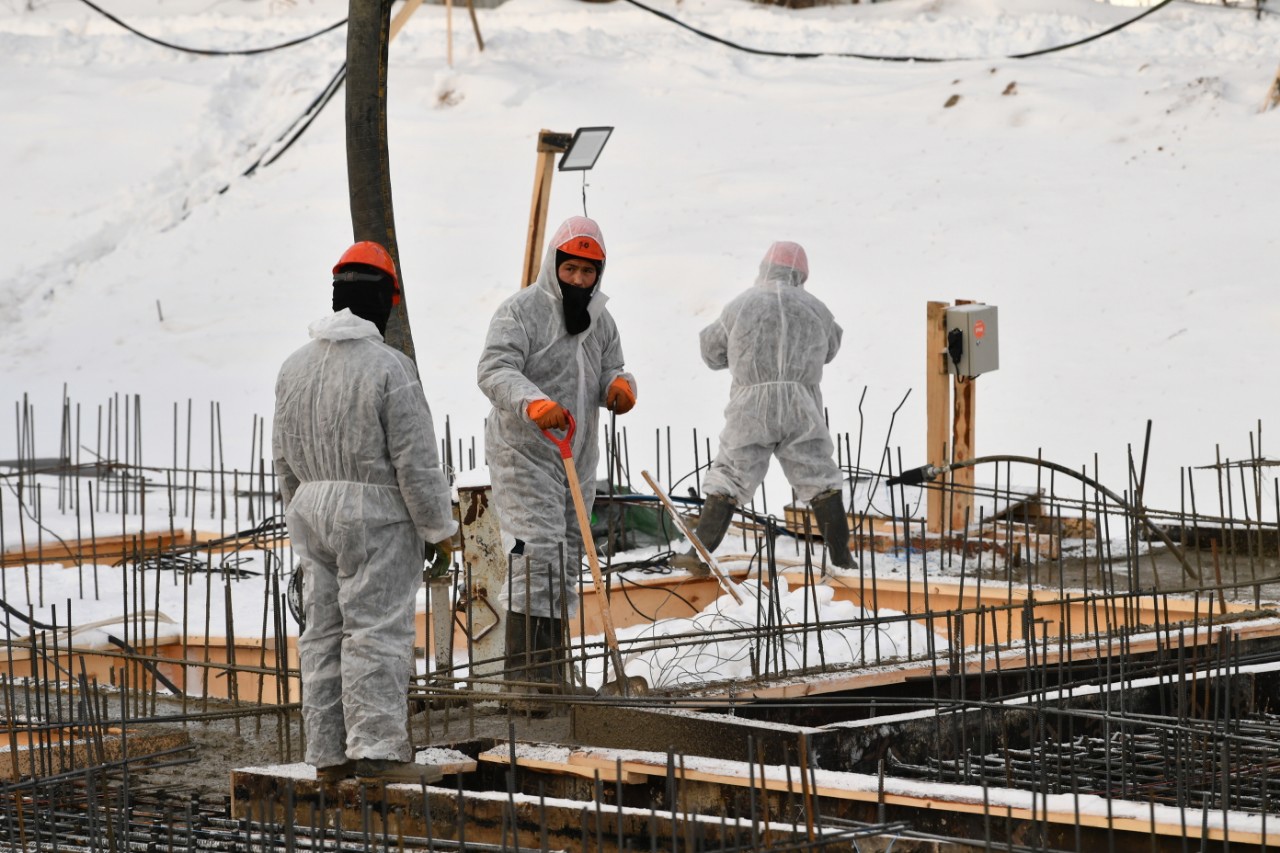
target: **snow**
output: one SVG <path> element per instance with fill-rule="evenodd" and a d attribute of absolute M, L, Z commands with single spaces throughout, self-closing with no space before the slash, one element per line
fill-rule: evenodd
<path fill-rule="evenodd" d="M 781 632 L 767 653 L 776 657 L 771 668 L 779 670 L 837 667 L 906 658 L 908 646 L 918 652 L 930 647 L 925 627 L 900 618 L 902 613 L 888 609 L 867 610 L 849 601 L 834 601 L 835 589 L 824 583 L 790 590 L 786 579 L 779 575 L 775 594 L 755 579 L 734 585 L 743 602 L 739 605 L 727 591 L 689 620 L 676 618 L 617 630 L 619 642 L 629 641 L 625 666 L 628 676 L 642 675 L 651 687 L 660 688 L 749 679 L 755 676 L 756 657 L 766 652 L 751 634 L 763 623 L 792 627 L 791 631 Z M 944 637 L 934 635 L 932 647 L 941 654 L 949 647 Z M 598 688 L 598 673 L 588 668 L 588 683 Z M 777 613 L 769 615 L 771 605 Z"/>
<path fill-rule="evenodd" d="M 1000 307 L 1001 370 L 979 380 L 978 452 L 1027 453 L 1077 467 L 1100 455 L 1103 482 L 1123 487 L 1127 446 L 1140 453 L 1146 419 L 1155 420 L 1148 503 L 1176 505 L 1179 466 L 1249 455 L 1248 433 L 1277 414 L 1266 354 L 1280 311 L 1272 290 L 1278 111 L 1257 113 L 1280 51 L 1280 17 L 1200 4 L 1173 4 L 1128 29 L 1076 49 L 1018 62 L 998 57 L 1079 39 L 1129 18 L 1136 10 L 1087 0 L 905 0 L 794 11 L 730 0 L 655 0 L 659 9 L 738 43 L 770 49 L 987 57 L 952 63 L 877 63 L 831 57 L 806 61 L 752 56 L 708 42 L 625 3 L 513 0 L 478 14 L 487 49 L 479 53 L 461 15 L 455 16 L 454 68 L 445 66 L 444 8 L 427 5 L 416 13 L 391 49 L 390 136 L 397 229 L 420 368 L 438 423 L 449 414 L 455 436 L 479 436 L 488 405 L 474 385 L 474 367 L 490 312 L 515 286 L 524 246 L 537 129 L 609 124 L 618 128 L 586 183 L 588 211 L 602 222 L 611 254 L 606 286 L 641 398 L 625 419 L 633 459 L 648 465 L 655 430 L 672 425 L 679 467 L 692 468 L 687 435 L 715 436 L 729 379 L 700 365 L 696 334 L 750 278 L 772 239 L 802 241 L 814 268 L 810 285 L 847 329 L 843 347 L 823 386 L 834 428 L 857 432 L 862 391 L 867 450 L 874 459 L 894 408 L 911 388 L 888 443 L 910 466 L 924 460 L 924 302 L 974 297 Z M 67 0 L 8 0 L 0 6 L 0 106 L 8 131 L 0 140 L 8 203 L 0 214 L 6 246 L 0 292 L 0 402 L 30 394 L 44 427 L 36 450 L 53 456 L 62 385 L 89 422 L 112 393 L 143 395 L 148 458 L 169 459 L 171 405 L 195 399 L 195 447 L 208 443 L 201 407 L 220 402 L 227 458 L 246 460 L 251 416 L 270 413 L 274 370 L 327 307 L 327 269 L 350 239 L 340 97 L 278 163 L 246 179 L 239 174 L 293 121 L 344 59 L 341 30 L 293 48 L 252 57 L 196 57 L 153 46 Z M 245 4 L 114 0 L 107 8 L 146 32 L 192 46 L 250 48 L 309 33 L 345 16 L 341 0 Z M 580 177 L 556 175 L 550 222 L 582 210 Z"/>

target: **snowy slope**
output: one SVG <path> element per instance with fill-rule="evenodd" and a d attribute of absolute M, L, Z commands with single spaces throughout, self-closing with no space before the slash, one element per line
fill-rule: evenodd
<path fill-rule="evenodd" d="M 451 414 L 455 434 L 479 434 L 488 405 L 474 386 L 474 368 L 490 311 L 517 285 L 539 129 L 608 124 L 618 128 L 586 186 L 588 212 L 602 222 L 611 256 L 605 282 L 640 389 L 640 406 L 627 419 L 635 456 L 648 452 L 657 426 L 715 436 L 729 381 L 700 364 L 696 334 L 750 278 L 772 239 L 800 240 L 812 260 L 811 290 L 827 301 L 846 330 L 844 346 L 824 385 L 834 428 L 857 430 L 860 394 L 872 446 L 909 388 L 892 440 L 908 465 L 922 460 L 925 301 L 973 298 L 1000 306 L 1001 370 L 979 380 L 978 452 L 1035 453 L 1072 466 L 1102 458 L 1104 480 L 1123 489 L 1125 445 L 1140 447 L 1147 417 L 1156 421 L 1151 492 L 1159 503 L 1177 504 L 1177 466 L 1247 455 L 1249 430 L 1280 422 L 1268 347 L 1280 316 L 1274 283 L 1280 111 L 1256 112 L 1280 59 L 1280 15 L 1177 2 L 1120 33 L 1072 50 L 1021 61 L 998 58 L 1081 38 L 1135 15 L 1136 9 L 1084 0 L 907 0 L 791 11 L 733 0 L 654 0 L 665 12 L 740 43 L 772 49 L 987 58 L 945 63 L 881 63 L 835 58 L 801 60 L 751 56 L 704 40 L 625 3 L 513 0 L 479 15 L 487 50 L 478 53 L 464 14 L 454 15 L 454 68 L 445 66 L 444 8 L 424 6 L 392 47 L 390 129 L 397 226 L 419 363 L 438 421 Z M 63 385 L 89 408 L 116 392 L 142 394 L 158 456 L 167 456 L 172 403 L 221 401 L 230 458 L 241 458 L 253 413 L 269 414 L 275 368 L 327 306 L 327 269 L 350 239 L 340 98 L 277 164 L 248 179 L 239 174 L 302 111 L 344 59 L 341 30 L 295 48 L 254 57 L 199 58 L 143 43 L 74 0 L 0 4 L 0 156 L 6 187 L 0 284 L 0 404 L 31 393 L 50 435 L 37 451 L 57 452 L 56 412 Z M 344 16 L 345 3 L 111 0 L 108 8 L 150 34 L 199 47 L 248 48 L 311 32 Z M 580 178 L 556 176 L 551 223 L 583 210 Z M 12 454 L 13 436 L 2 432 L 0 458 Z"/>

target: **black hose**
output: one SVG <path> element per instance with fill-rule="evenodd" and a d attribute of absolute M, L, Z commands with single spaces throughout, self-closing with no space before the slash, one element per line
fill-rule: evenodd
<path fill-rule="evenodd" d="M 737 50 L 751 54 L 784 58 L 807 59 L 829 57 L 891 62 L 912 62 L 933 63 L 963 61 L 971 61 L 984 57 L 929 57 L 906 55 L 879 55 L 854 52 L 809 52 L 777 51 L 745 46 L 697 28 L 680 20 L 669 14 L 649 6 L 639 0 L 625 0 L 634 6 L 679 26 L 701 37 Z M 1028 52 L 1008 55 L 1002 58 L 1021 59 L 1043 55 L 1079 46 L 1111 34 L 1123 29 L 1170 4 L 1174 0 L 1163 0 L 1155 5 L 1132 18 L 1100 32 L 1073 42 Z"/>
<path fill-rule="evenodd" d="M 1134 515 L 1152 532 L 1161 540 L 1180 563 L 1186 576 L 1199 581 L 1199 575 L 1190 565 L 1185 556 L 1175 545 L 1164 530 L 1153 523 L 1143 508 L 1130 503 L 1101 483 L 1085 474 L 1062 465 L 1035 457 L 1005 454 L 997 454 L 978 457 L 953 463 L 943 470 L 973 467 L 982 463 L 1015 462 L 1046 468 L 1073 478 L 1101 492 L 1115 503 Z"/>
<path fill-rule="evenodd" d="M 395 232 L 387 137 L 386 92 L 391 0 L 350 0 L 347 48 L 346 101 L 346 149 L 350 208 L 355 241 L 374 241 L 384 246 L 394 259 L 402 297 L 393 308 L 384 337 L 386 343 L 414 360 L 415 350 L 408 320 L 405 288 L 400 266 Z"/>
<path fill-rule="evenodd" d="M 345 18 L 313 33 L 278 44 L 264 47 L 238 50 L 224 50 L 193 48 L 172 43 L 144 33 L 89 0 L 80 1 L 109 20 L 135 35 L 153 44 L 185 53 L 208 56 L 244 56 L 261 54 L 283 49 L 301 44 L 337 29 L 348 22 Z"/>

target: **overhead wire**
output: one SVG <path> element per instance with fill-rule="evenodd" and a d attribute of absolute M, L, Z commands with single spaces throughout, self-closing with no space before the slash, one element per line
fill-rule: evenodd
<path fill-rule="evenodd" d="M 803 59 L 831 57 L 893 62 L 925 62 L 934 63 L 971 60 L 979 57 L 929 57 L 910 55 L 881 55 L 856 52 L 811 52 L 777 51 L 747 46 L 697 28 L 671 15 L 637 0 L 626 0 L 632 5 L 706 39 L 740 51 L 756 55 Z M 272 143 L 284 143 L 278 149 L 270 147 L 242 172 L 242 177 L 251 176 L 260 168 L 272 165 L 297 142 L 336 94 L 347 76 L 345 61 L 309 106 Z M 237 50 L 222 50 L 186 47 L 146 34 L 89 0 L 80 0 L 92 9 L 137 36 L 160 46 L 197 55 L 214 56 L 257 55 L 298 45 L 330 32 L 346 24 L 346 18 L 308 35 L 270 46 Z M 1076 47 L 1117 32 L 1169 5 L 1174 0 L 1162 0 L 1156 5 L 1129 19 L 1095 34 L 1069 43 L 1006 56 L 1012 59 L 1030 58 Z"/>
<path fill-rule="evenodd" d="M 625 0 L 630 4 L 691 32 L 703 38 L 742 52 L 757 55 L 799 59 L 832 58 L 848 58 L 873 61 L 937 63 L 963 61 L 972 61 L 989 57 L 932 57 L 912 55 L 885 55 L 856 52 L 807 52 L 771 50 L 744 45 L 695 27 L 671 15 L 637 0 Z M 1162 0 L 1154 6 L 1127 20 L 1087 37 L 1063 44 L 1031 51 L 1003 56 L 1008 59 L 1021 59 L 1044 55 L 1080 46 L 1124 29 L 1170 4 L 1174 0 Z"/>
<path fill-rule="evenodd" d="M 301 44 L 333 31 L 347 23 L 346 17 L 315 32 L 277 44 L 263 47 L 233 50 L 197 48 L 176 44 L 145 33 L 90 0 L 79 0 L 83 3 L 109 20 L 133 34 L 151 43 L 170 49 L 192 54 L 207 56 L 242 56 L 263 54 L 287 48 Z"/>

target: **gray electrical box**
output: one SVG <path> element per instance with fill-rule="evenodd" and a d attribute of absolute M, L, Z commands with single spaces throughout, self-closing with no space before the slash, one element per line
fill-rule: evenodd
<path fill-rule="evenodd" d="M 948 308 L 945 313 L 946 337 L 947 350 L 945 360 L 948 373 L 966 377 L 974 377 L 999 368 L 997 307 L 980 304 L 968 304 Z"/>

